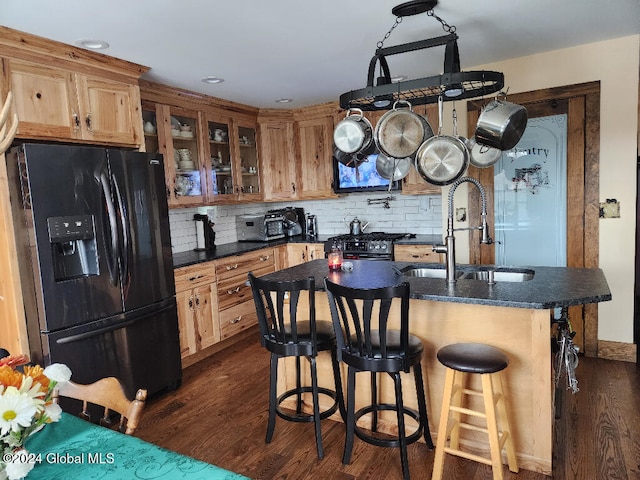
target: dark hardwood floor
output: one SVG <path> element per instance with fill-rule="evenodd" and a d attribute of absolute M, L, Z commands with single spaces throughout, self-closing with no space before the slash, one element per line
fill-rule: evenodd
<path fill-rule="evenodd" d="M 325 458 L 317 460 L 312 424 L 277 421 L 272 444 L 265 444 L 269 370 L 269 354 L 259 346 L 256 339 L 250 338 L 185 369 L 182 388 L 148 401 L 136 437 L 242 474 L 253 479 L 278 479 L 299 480 L 401 479 L 400 455 L 396 449 L 376 447 L 356 439 L 351 465 L 341 465 L 344 436 L 344 424 L 328 420 L 323 421 L 322 428 Z M 575 396 L 568 392 L 563 397 L 561 418 L 556 421 L 553 478 L 583 480 L 640 479 L 640 371 L 635 364 L 581 357 L 577 372 L 580 390 Z M 490 467 L 447 456 L 444 479 L 487 480 L 492 478 Z M 434 454 L 422 442 L 409 445 L 410 474 L 413 480 L 430 480 Z M 549 477 L 524 470 L 514 475 L 504 466 L 505 480 L 543 480 Z"/>

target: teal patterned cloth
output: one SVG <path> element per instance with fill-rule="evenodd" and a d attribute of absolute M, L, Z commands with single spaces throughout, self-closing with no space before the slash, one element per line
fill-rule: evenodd
<path fill-rule="evenodd" d="M 64 412 L 59 422 L 47 425 L 44 429 L 27 440 L 25 447 L 28 452 L 36 457 L 38 462 L 28 475 L 26 480 L 69 480 L 73 479 L 94 480 L 156 480 L 227 480 L 248 479 L 241 475 L 156 446 L 133 436 L 127 435 L 98 426 Z"/>

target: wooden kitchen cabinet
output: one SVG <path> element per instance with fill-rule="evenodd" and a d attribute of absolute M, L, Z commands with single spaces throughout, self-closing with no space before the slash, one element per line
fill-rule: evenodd
<path fill-rule="evenodd" d="M 290 120 L 268 120 L 259 122 L 260 136 L 260 151 L 264 166 L 264 171 L 269 173 L 263 176 L 263 186 L 264 200 L 289 200 L 298 198 L 294 132 L 294 121 Z"/>
<path fill-rule="evenodd" d="M 146 126 L 148 122 L 155 127 L 155 132 L 144 132 L 145 146 L 147 152 L 161 152 L 164 157 L 164 166 L 165 180 L 167 187 L 167 201 L 170 207 L 180 207 L 205 204 L 207 189 L 207 165 L 203 162 L 204 152 L 201 143 L 202 120 L 199 112 L 150 102 L 142 102 L 142 118 Z"/>
<path fill-rule="evenodd" d="M 276 254 L 273 248 L 264 248 L 256 251 L 230 257 L 216 261 L 217 290 L 221 341 L 227 339 L 248 328 L 257 324 L 257 317 L 251 289 L 248 283 L 248 272 L 252 271 L 258 277 L 275 271 Z"/>
<path fill-rule="evenodd" d="M 323 116 L 300 120 L 296 121 L 296 127 L 298 143 L 298 195 L 300 199 L 334 198 L 338 196 L 332 191 L 333 173 L 333 115 L 324 115 Z"/>
<path fill-rule="evenodd" d="M 244 202 L 261 200 L 262 196 L 260 181 L 261 169 L 258 152 L 258 140 L 257 123 L 245 120 L 218 116 L 208 114 L 207 119 L 206 135 L 207 139 L 206 164 L 209 203 Z"/>
<path fill-rule="evenodd" d="M 34 139 L 50 139 L 68 141 L 81 141 L 85 143 L 128 145 L 140 145 L 142 141 L 142 132 L 140 98 L 137 85 L 95 75 L 83 74 L 68 70 L 15 59 L 6 59 L 12 92 L 14 96 L 14 110 L 20 120 L 16 137 Z"/>
<path fill-rule="evenodd" d="M 180 346 L 181 356 L 183 360 L 220 341 L 220 328 L 217 320 L 218 308 L 216 280 L 216 267 L 213 261 L 176 269 L 174 273 L 176 288 L 176 295 L 180 336 Z"/>
<path fill-rule="evenodd" d="M 444 255 L 432 251 L 432 245 L 416 245 L 394 245 L 394 261 L 399 261 L 427 263 L 444 263 Z"/>
<path fill-rule="evenodd" d="M 317 259 L 324 258 L 325 256 L 324 247 L 324 243 L 289 243 L 287 246 L 287 266 L 289 267 Z"/>

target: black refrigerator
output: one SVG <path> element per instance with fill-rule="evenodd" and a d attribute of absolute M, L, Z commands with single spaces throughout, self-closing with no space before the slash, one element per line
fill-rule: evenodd
<path fill-rule="evenodd" d="M 166 389 L 176 389 L 181 383 L 181 364 L 167 201 L 162 156 L 126 150 L 83 146 L 24 144 L 12 150 L 7 157 L 13 217 L 19 251 L 20 274 L 24 299 L 31 360 L 41 364 L 66 363 L 72 371 L 72 380 L 78 383 L 89 383 L 106 376 L 115 376 L 123 382 L 128 395 L 132 398 L 138 388 L 146 388 L 150 395 Z"/>

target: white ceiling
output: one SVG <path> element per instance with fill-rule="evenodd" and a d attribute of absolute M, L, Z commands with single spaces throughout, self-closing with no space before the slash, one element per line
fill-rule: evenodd
<path fill-rule="evenodd" d="M 262 108 L 294 108 L 336 100 L 344 92 L 365 87 L 368 66 L 378 43 L 395 21 L 391 8 L 402 2 L 395 0 L 245 0 L 241 1 L 199 0 L 1 0 L 0 24 L 70 44 L 79 39 L 103 39 L 111 45 L 104 53 L 150 67 L 147 79 Z M 640 33 L 640 0 L 485 0 L 441 0 L 434 12 L 457 29 L 462 71 L 495 61 Z M 388 57 L 391 73 L 408 75 L 409 79 L 442 74 L 444 47 Z M 445 35 L 438 20 L 424 13 L 404 18 L 383 46 L 389 46 Z M 226 82 L 216 85 L 206 85 L 199 80 L 208 74 L 223 77 Z M 292 97 L 293 103 L 280 106 L 274 99 Z"/>

